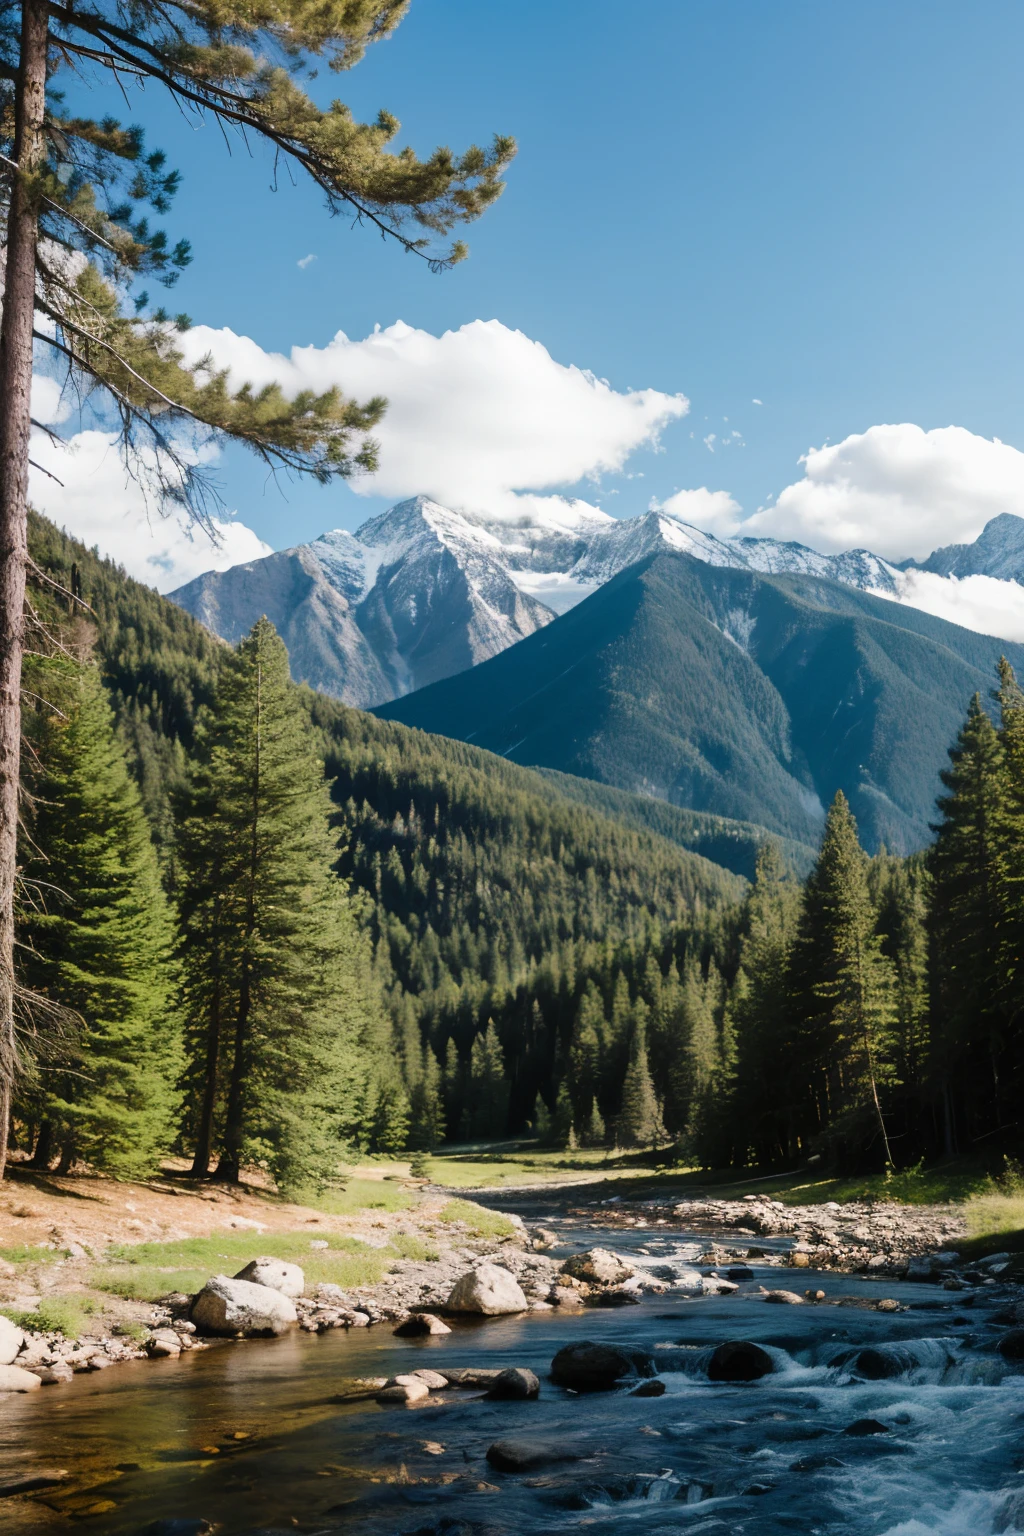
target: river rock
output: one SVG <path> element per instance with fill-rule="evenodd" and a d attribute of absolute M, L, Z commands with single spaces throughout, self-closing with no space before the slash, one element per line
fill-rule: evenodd
<path fill-rule="evenodd" d="M 181 1352 L 181 1339 L 173 1329 L 157 1329 L 146 1342 L 146 1352 L 152 1358 L 177 1358 Z"/>
<path fill-rule="evenodd" d="M 625 1263 L 613 1252 L 598 1247 L 569 1258 L 561 1265 L 561 1273 L 593 1284 L 618 1285 L 632 1277 L 635 1272 L 631 1266 Z"/>
<path fill-rule="evenodd" d="M 43 1385 L 63 1384 L 72 1380 L 74 1375 L 73 1370 L 62 1361 L 59 1360 L 50 1365 L 38 1365 L 30 1367 L 33 1373 L 37 1375 Z"/>
<path fill-rule="evenodd" d="M 640 1376 L 650 1377 L 654 1374 L 653 1361 L 647 1353 L 640 1350 L 588 1341 L 581 1341 L 566 1346 L 557 1352 L 551 1363 L 551 1375 L 556 1384 L 578 1390 L 609 1390 L 620 1382 Z"/>
<path fill-rule="evenodd" d="M 583 1304 L 584 1298 L 574 1289 L 563 1286 L 554 1286 L 549 1293 L 550 1300 L 556 1306 L 564 1308 L 580 1308 Z"/>
<path fill-rule="evenodd" d="M 42 1384 L 39 1375 L 12 1364 L 0 1365 L 0 1392 L 25 1392 L 39 1389 Z"/>
<path fill-rule="evenodd" d="M 656 1378 L 640 1382 L 628 1395 L 634 1397 L 651 1398 L 660 1396 L 665 1394 L 666 1388 L 664 1381 Z"/>
<path fill-rule="evenodd" d="M 534 1470 L 561 1462 L 580 1460 L 579 1452 L 567 1446 L 564 1442 L 560 1444 L 554 1440 L 528 1437 L 497 1440 L 489 1448 L 486 1454 L 487 1462 L 498 1470 L 513 1472 Z"/>
<path fill-rule="evenodd" d="M 304 1273 L 299 1266 L 270 1257 L 258 1257 L 245 1266 L 234 1278 L 272 1289 L 289 1298 L 302 1297 L 305 1287 Z"/>
<path fill-rule="evenodd" d="M 496 1368 L 447 1368 L 439 1372 L 450 1386 L 471 1390 L 488 1390 L 502 1372 Z"/>
<path fill-rule="evenodd" d="M 876 1419 L 872 1418 L 861 1418 L 848 1425 L 843 1432 L 846 1435 L 856 1437 L 865 1437 L 874 1435 L 892 1433 L 888 1427 Z"/>
<path fill-rule="evenodd" d="M 212 1277 L 192 1303 L 191 1318 L 200 1332 L 225 1336 L 261 1336 L 282 1334 L 297 1318 L 296 1310 L 291 1300 L 272 1288 L 220 1275 Z"/>
<path fill-rule="evenodd" d="M 756 1343 L 745 1341 L 728 1341 L 718 1346 L 712 1355 L 708 1367 L 708 1378 L 717 1382 L 735 1382 L 756 1380 L 771 1373 L 774 1369 L 774 1363 L 769 1353 Z"/>
<path fill-rule="evenodd" d="M 449 1311 L 489 1316 L 512 1314 L 527 1311 L 529 1304 L 516 1279 L 507 1269 L 485 1262 L 465 1274 L 457 1281 L 448 1298 L 446 1306 Z"/>
<path fill-rule="evenodd" d="M 446 1377 L 439 1372 L 423 1368 L 419 1368 L 406 1374 L 424 1382 L 430 1391 L 446 1390 L 449 1385 Z M 400 1379 L 405 1380 L 405 1375 Z M 400 1378 L 395 1377 L 396 1381 Z"/>
<path fill-rule="evenodd" d="M 450 1334 L 452 1330 L 442 1319 L 432 1313 L 419 1313 L 411 1316 L 398 1325 L 393 1331 L 397 1337 L 418 1337 Z"/>
<path fill-rule="evenodd" d="M 779 1289 L 765 1291 L 763 1297 L 764 1301 L 777 1304 L 794 1305 L 801 1305 L 805 1304 L 803 1297 L 793 1292 Z"/>
<path fill-rule="evenodd" d="M 532 1247 L 535 1251 L 544 1252 L 557 1245 L 558 1241 L 558 1235 L 549 1229 L 538 1227 L 528 1229 L 528 1236 Z"/>
<path fill-rule="evenodd" d="M 913 1257 L 906 1270 L 905 1277 L 908 1281 L 933 1281 L 941 1277 L 959 1262 L 960 1256 L 957 1252 L 949 1250 Z"/>
<path fill-rule="evenodd" d="M 499 1372 L 486 1395 L 492 1399 L 527 1400 L 535 1399 L 539 1396 L 540 1384 L 535 1372 L 526 1368 L 510 1368 Z"/>
<path fill-rule="evenodd" d="M 22 1330 L 5 1316 L 0 1315 L 0 1366 L 5 1366 L 14 1362 L 25 1340 L 25 1336 Z"/>
<path fill-rule="evenodd" d="M 0 1499 L 18 1496 L 61 1484 L 70 1474 L 66 1469 L 39 1469 L 39 1470 L 11 1478 L 4 1478 L 0 1483 Z"/>
<path fill-rule="evenodd" d="M 415 1376 L 403 1376 L 393 1378 L 377 1395 L 377 1402 L 383 1404 L 407 1404 L 421 1401 L 429 1396 L 430 1389 L 425 1382 Z"/>
<path fill-rule="evenodd" d="M 1006 1359 L 1017 1361 L 1024 1360 L 1024 1328 L 1014 1328 L 1002 1336 L 997 1343 L 998 1352 Z"/>

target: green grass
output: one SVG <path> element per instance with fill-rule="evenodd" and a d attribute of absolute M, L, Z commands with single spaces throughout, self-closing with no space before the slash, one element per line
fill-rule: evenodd
<path fill-rule="evenodd" d="M 195 1269 L 178 1270 L 126 1263 L 119 1266 L 93 1271 L 88 1282 L 93 1288 L 126 1300 L 152 1302 L 172 1292 L 179 1292 L 191 1295 L 203 1287 L 210 1275 L 209 1270 Z"/>
<path fill-rule="evenodd" d="M 37 1307 L 29 1311 L 20 1311 L 9 1308 L 0 1308 L 2 1312 L 19 1326 L 28 1330 L 48 1333 L 60 1331 L 66 1338 L 75 1339 L 87 1330 L 87 1319 L 100 1310 L 101 1304 L 92 1298 L 75 1296 L 58 1296 L 42 1299 Z"/>
<path fill-rule="evenodd" d="M 352 1178 L 347 1180 L 343 1188 L 326 1190 L 320 1194 L 310 1197 L 307 1203 L 327 1214 L 336 1215 L 346 1215 L 369 1209 L 398 1212 L 410 1209 L 417 1203 L 417 1195 L 396 1181 Z"/>
<path fill-rule="evenodd" d="M 15 1264 L 38 1263 L 54 1263 L 63 1261 L 68 1256 L 66 1250 L 49 1247 L 43 1244 L 36 1245 L 18 1244 L 13 1246 L 0 1248 L 0 1258 Z"/>
<path fill-rule="evenodd" d="M 502 1238 L 511 1236 L 515 1229 L 514 1225 L 507 1217 L 465 1200 L 457 1199 L 448 1202 L 439 1213 L 439 1220 L 446 1223 L 462 1222 L 476 1235 L 486 1238 Z"/>

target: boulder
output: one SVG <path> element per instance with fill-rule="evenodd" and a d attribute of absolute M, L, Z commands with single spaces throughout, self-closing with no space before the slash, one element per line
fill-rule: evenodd
<path fill-rule="evenodd" d="M 774 1369 L 774 1363 L 769 1353 L 756 1343 L 745 1341 L 729 1341 L 718 1346 L 712 1354 L 708 1367 L 708 1378 L 717 1382 L 739 1382 L 756 1380 L 771 1373 Z"/>
<path fill-rule="evenodd" d="M 591 1295 L 587 1301 L 587 1306 L 602 1308 L 613 1308 L 640 1304 L 642 1297 L 636 1291 L 622 1287 L 600 1291 Z"/>
<path fill-rule="evenodd" d="M 574 1288 L 554 1286 L 549 1293 L 550 1299 L 554 1305 L 565 1308 L 580 1308 L 583 1304 L 583 1298 Z"/>
<path fill-rule="evenodd" d="M 888 1427 L 876 1419 L 872 1418 L 861 1418 L 852 1423 L 842 1432 L 846 1435 L 856 1437 L 862 1437 L 892 1433 Z"/>
<path fill-rule="evenodd" d="M 557 1245 L 559 1239 L 556 1233 L 548 1229 L 539 1227 L 528 1229 L 528 1235 L 533 1250 L 543 1252 Z"/>
<path fill-rule="evenodd" d="M 498 1368 L 448 1368 L 439 1372 L 450 1386 L 471 1390 L 488 1390 L 502 1373 Z"/>
<path fill-rule="evenodd" d="M 438 1372 L 421 1368 L 406 1374 L 423 1381 L 430 1391 L 446 1390 L 449 1385 L 447 1378 Z"/>
<path fill-rule="evenodd" d="M 654 1375 L 653 1361 L 646 1352 L 622 1346 L 609 1345 L 587 1341 L 581 1341 L 563 1347 L 554 1357 L 551 1364 L 551 1375 L 556 1384 L 582 1391 L 611 1389 L 619 1383 L 640 1376 L 649 1377 Z"/>
<path fill-rule="evenodd" d="M 1024 1328 L 1013 1328 L 1000 1338 L 997 1345 L 998 1352 L 1006 1359 L 1016 1361 L 1024 1360 Z"/>
<path fill-rule="evenodd" d="M 810 1257 L 805 1251 L 795 1250 L 790 1253 L 790 1263 L 791 1267 L 804 1268 L 810 1267 Z"/>
<path fill-rule="evenodd" d="M 665 1394 L 666 1388 L 664 1381 L 657 1378 L 641 1381 L 629 1394 L 630 1396 L 647 1398 L 658 1397 Z"/>
<path fill-rule="evenodd" d="M 0 1315 L 0 1365 L 8 1365 L 13 1363 L 22 1347 L 25 1340 L 25 1336 L 22 1330 L 5 1316 Z"/>
<path fill-rule="evenodd" d="M 393 1378 L 377 1395 L 377 1402 L 383 1404 L 408 1404 L 426 1399 L 429 1395 L 430 1389 L 425 1381 L 411 1375 L 404 1375 Z"/>
<path fill-rule="evenodd" d="M 635 1270 L 612 1252 L 598 1247 L 569 1258 L 561 1266 L 562 1273 L 592 1284 L 618 1285 L 633 1276 Z"/>
<path fill-rule="evenodd" d="M 192 1303 L 191 1318 L 201 1333 L 225 1336 L 264 1336 L 282 1334 L 297 1318 L 296 1310 L 291 1300 L 272 1288 L 220 1275 L 212 1277 Z"/>
<path fill-rule="evenodd" d="M 39 1389 L 42 1384 L 39 1375 L 12 1364 L 0 1365 L 0 1393 L 7 1392 L 25 1392 Z"/>
<path fill-rule="evenodd" d="M 944 1273 L 952 1269 L 959 1261 L 960 1255 L 953 1251 L 943 1251 L 931 1254 L 916 1256 L 910 1260 L 905 1276 L 908 1281 L 925 1282 L 933 1281 L 942 1277 Z"/>
<path fill-rule="evenodd" d="M 181 1352 L 181 1340 L 178 1334 L 170 1328 L 155 1330 L 146 1342 L 146 1352 L 152 1358 L 177 1358 Z"/>
<path fill-rule="evenodd" d="M 289 1298 L 296 1298 L 303 1295 L 305 1284 L 304 1273 L 299 1266 L 269 1257 L 258 1257 L 245 1266 L 234 1278 L 272 1289 Z"/>
<path fill-rule="evenodd" d="M 494 1442 L 487 1451 L 486 1457 L 489 1464 L 499 1470 L 513 1472 L 534 1470 L 562 1462 L 580 1460 L 580 1454 L 565 1444 L 549 1438 L 518 1437 L 504 1439 Z"/>
<path fill-rule="evenodd" d="M 485 1262 L 463 1275 L 455 1284 L 446 1303 L 447 1311 L 490 1316 L 520 1313 L 528 1310 L 528 1301 L 515 1278 L 507 1269 Z"/>
<path fill-rule="evenodd" d="M 486 1395 L 492 1399 L 521 1400 L 532 1400 L 539 1396 L 540 1384 L 535 1372 L 526 1368 L 510 1368 L 499 1372 Z"/>
<path fill-rule="evenodd" d="M 791 1305 L 804 1305 L 804 1298 L 796 1293 L 780 1289 L 764 1291 L 763 1300 L 769 1303 Z"/>
<path fill-rule="evenodd" d="M 54 1384 L 63 1384 L 72 1380 L 74 1375 L 72 1368 L 62 1361 L 58 1360 L 51 1365 L 37 1365 L 30 1368 L 39 1378 L 43 1385 Z"/>
<path fill-rule="evenodd" d="M 418 1337 L 450 1334 L 452 1330 L 442 1319 L 431 1313 L 419 1313 L 411 1316 L 397 1326 L 393 1331 L 396 1337 Z"/>

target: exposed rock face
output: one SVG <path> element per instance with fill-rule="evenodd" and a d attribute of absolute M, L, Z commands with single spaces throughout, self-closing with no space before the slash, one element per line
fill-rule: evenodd
<path fill-rule="evenodd" d="M 623 1346 L 608 1345 L 589 1341 L 581 1341 L 563 1347 L 552 1360 L 551 1369 L 552 1380 L 559 1385 L 581 1390 L 607 1390 L 622 1381 L 641 1376 L 652 1376 L 654 1372 L 652 1358 L 644 1352 Z"/>
<path fill-rule="evenodd" d="M 0 1315 L 0 1365 L 6 1366 L 14 1361 L 22 1347 L 25 1337 L 23 1331 L 10 1320 L 4 1316 Z"/>
<path fill-rule="evenodd" d="M 289 1298 L 302 1297 L 305 1287 L 304 1273 L 298 1265 L 267 1257 L 257 1257 L 246 1266 L 233 1278 L 270 1288 Z"/>
<path fill-rule="evenodd" d="M 447 1309 L 452 1312 L 493 1316 L 527 1311 L 529 1303 L 514 1276 L 507 1270 L 497 1265 L 484 1262 L 465 1274 L 457 1281 L 448 1298 Z"/>
<path fill-rule="evenodd" d="M 200 1332 L 223 1336 L 261 1336 L 282 1334 L 298 1317 L 291 1299 L 268 1287 L 225 1276 L 214 1276 L 192 1302 L 191 1318 Z"/>
<path fill-rule="evenodd" d="M 598 1247 L 571 1257 L 561 1265 L 561 1272 L 585 1281 L 605 1285 L 617 1285 L 631 1278 L 635 1272 L 631 1266 L 625 1263 L 613 1252 Z"/>

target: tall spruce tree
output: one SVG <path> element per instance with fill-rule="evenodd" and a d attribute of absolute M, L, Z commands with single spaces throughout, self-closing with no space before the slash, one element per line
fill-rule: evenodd
<path fill-rule="evenodd" d="M 246 1163 L 261 1162 L 282 1188 L 299 1189 L 328 1175 L 338 1163 L 341 1136 L 360 1116 L 359 1103 L 368 1093 L 374 1102 L 362 1111 L 382 1135 L 382 1116 L 394 1120 L 388 1087 L 376 1070 L 383 1054 L 376 1040 L 368 1064 L 356 1059 L 361 1041 L 380 1032 L 366 950 L 344 887 L 333 871 L 336 850 L 321 760 L 288 673 L 287 652 L 266 618 L 259 620 L 221 676 L 214 706 L 197 731 L 197 765 L 179 805 L 181 948 L 190 1061 L 189 1082 L 197 1110 L 196 1148 L 219 1151 L 217 1178 L 236 1182 Z M 201 1154 L 194 1171 L 206 1173 Z"/>
<path fill-rule="evenodd" d="M 633 1027 L 629 1051 L 629 1062 L 623 1083 L 621 1105 L 617 1121 L 617 1139 L 620 1145 L 655 1148 L 667 1138 L 649 1067 L 646 1040 L 647 1018 L 647 1005 L 639 999 L 633 1010 Z"/>
<path fill-rule="evenodd" d="M 933 887 L 929 926 L 929 949 L 932 1028 L 931 1065 L 942 1101 L 945 1145 L 950 1152 L 991 1128 L 997 1096 L 998 1065 L 1007 1029 L 1004 988 L 1000 985 L 998 949 L 1002 915 L 1002 846 L 1006 776 L 1003 746 L 978 694 L 971 701 L 966 721 L 949 753 L 950 765 L 940 776 L 947 793 L 937 801 L 941 817 L 928 861 Z"/>
<path fill-rule="evenodd" d="M 181 434 L 223 433 L 244 443 L 267 461 L 326 479 L 374 464 L 373 443 L 352 441 L 379 421 L 385 402 L 355 403 L 336 390 L 287 398 L 278 385 L 256 390 L 202 360 L 188 365 L 177 340 L 188 318 L 171 319 L 130 284 L 148 278 L 170 285 L 190 259 L 189 245 L 149 226 L 146 209 L 166 214 L 179 182 L 161 153 L 147 151 L 142 132 L 102 112 L 94 119 L 67 110 L 51 79 L 61 69 L 118 94 L 133 86 L 160 86 L 189 118 L 259 142 L 321 189 L 332 212 L 344 211 L 440 268 L 462 258 L 465 247 L 437 248 L 430 242 L 480 214 L 498 195 L 515 145 L 507 137 L 457 156 L 444 147 L 422 161 L 409 149 L 391 151 L 399 123 L 383 110 L 372 123 L 360 124 L 339 100 L 322 109 L 300 83 L 322 59 L 333 71 L 357 64 L 367 46 L 395 31 L 408 0 L 329 0 L 314 8 L 297 0 L 270 0 L 259 7 L 203 1 L 169 8 L 155 0 L 97 0 L 85 7 L 44 0 L 20 0 L 0 26 L 0 143 L 7 169 L 0 185 L 6 251 L 0 341 L 0 1177 L 4 1167 L 14 1060 L 13 904 L 17 865 L 17 802 L 20 765 L 20 688 L 24 635 L 31 382 L 36 340 L 84 395 L 94 391 L 109 403 L 131 465 L 156 478 L 155 495 L 204 516 L 202 478 L 190 453 L 176 448 Z"/>
<path fill-rule="evenodd" d="M 96 666 L 66 662 L 51 670 L 47 690 L 54 710 L 34 717 L 31 815 L 22 853 L 27 895 L 19 918 L 20 967 L 26 986 L 80 1017 L 73 1062 L 42 1068 L 30 1083 L 28 1113 L 39 1125 L 35 1164 L 46 1168 L 57 1150 L 62 1172 L 77 1158 L 118 1177 L 141 1177 L 152 1172 L 174 1141 L 182 1044 L 170 1004 L 172 927 L 139 794 L 130 776 Z"/>
<path fill-rule="evenodd" d="M 809 1132 L 834 1131 L 858 1148 L 879 1138 L 886 1167 L 892 1162 L 882 1100 L 883 1089 L 894 1077 L 895 978 L 892 963 L 882 952 L 868 881 L 867 858 L 859 844 L 856 824 L 842 790 L 837 792 L 828 813 L 820 853 L 805 887 L 793 958 L 797 1010 L 802 1031 L 801 1051 L 814 1111 Z"/>

